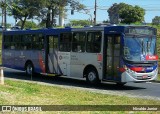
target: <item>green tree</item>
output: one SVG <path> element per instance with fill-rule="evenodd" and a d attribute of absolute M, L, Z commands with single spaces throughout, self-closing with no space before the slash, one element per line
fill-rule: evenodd
<path fill-rule="evenodd" d="M 115 23 L 116 24 L 120 22 L 128 24 L 138 22 L 143 22 L 144 20 L 145 10 L 142 8 L 136 5 L 136 6 L 129 5 L 124 3 L 122 3 L 116 4 L 116 3 L 112 5 L 108 10 L 110 21 L 111 23 Z"/>
<path fill-rule="evenodd" d="M 0 7 L 2 12 L 0 12 L 0 16 L 2 16 L 2 25 L 6 26 L 7 27 L 6 19 L 7 11 L 7 6 L 8 8 L 7 3 L 10 1 L 8 0 L 2 0 L 4 1 L 1 0 L 0 3 Z"/>
<path fill-rule="evenodd" d="M 2 1 L 0 1 L 0 7 L 2 12 L 0 12 L 0 16 L 2 16 L 3 10 L 5 6 L 5 3 Z"/>
<path fill-rule="evenodd" d="M 69 26 L 83 26 L 90 25 L 91 22 L 88 20 L 71 20 L 70 23 L 66 24 Z"/>
<path fill-rule="evenodd" d="M 41 23 L 45 24 L 43 23 L 45 23 L 47 28 L 50 27 L 52 27 L 54 22 L 54 18 L 58 15 L 58 5 L 57 7 L 58 0 L 44 0 L 43 3 L 44 6 L 41 8 L 42 9 L 38 11 L 40 12 L 39 15 L 38 14 L 37 18 L 40 22 Z"/>
<path fill-rule="evenodd" d="M 20 20 L 22 22 L 21 27 L 21 29 L 23 29 L 26 21 L 28 19 L 32 19 L 36 16 L 39 15 L 39 11 L 42 7 L 43 6 L 43 2 L 42 1 L 44 0 L 12 0 L 9 5 L 10 5 L 10 9 L 12 13 L 12 14 L 15 18 Z"/>
<path fill-rule="evenodd" d="M 45 3 L 42 3 L 46 6 L 44 7 L 40 10 L 40 16 L 39 14 L 38 18 L 41 22 L 42 23 L 46 23 L 46 27 L 49 28 L 47 27 L 52 27 L 55 22 L 55 16 L 56 18 L 59 14 L 59 16 L 63 16 L 64 18 L 65 12 L 65 8 L 66 6 L 71 8 L 71 9 L 79 11 L 80 10 L 84 9 L 85 7 L 85 6 L 79 3 L 78 0 L 44 0 L 43 2 Z"/>
<path fill-rule="evenodd" d="M 37 28 L 37 26 L 35 22 L 30 21 L 26 21 L 24 27 L 25 28 Z M 20 21 L 15 25 L 19 26 L 22 26 L 22 21 Z"/>
<path fill-rule="evenodd" d="M 159 25 L 160 23 L 160 16 L 155 16 L 152 20 L 152 24 L 155 25 Z"/>
<path fill-rule="evenodd" d="M 109 23 L 109 20 L 103 20 L 103 23 Z"/>
<path fill-rule="evenodd" d="M 22 28 L 23 30 L 26 20 L 31 19 L 38 19 L 40 22 L 45 23 L 46 23 L 46 27 L 52 27 L 55 22 L 55 17 L 59 16 L 57 15 L 62 15 L 63 12 L 64 14 L 65 8 L 66 6 L 78 11 L 84 9 L 84 5 L 80 4 L 78 0 L 10 0 L 7 5 L 9 6 L 9 10 L 16 20 L 20 20 L 22 22 L 21 26 L 21 30 Z"/>
<path fill-rule="evenodd" d="M 41 21 L 42 22 L 38 23 L 37 27 L 40 28 L 45 28 L 46 27 L 46 23 Z"/>

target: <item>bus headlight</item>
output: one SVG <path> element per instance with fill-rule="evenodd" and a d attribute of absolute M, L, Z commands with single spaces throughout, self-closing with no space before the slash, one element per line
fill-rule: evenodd
<path fill-rule="evenodd" d="M 125 70 L 129 70 L 128 69 L 126 65 L 123 65 L 123 67 Z"/>
<path fill-rule="evenodd" d="M 128 73 L 132 74 L 136 73 L 134 71 L 128 68 L 127 72 L 128 70 Z"/>

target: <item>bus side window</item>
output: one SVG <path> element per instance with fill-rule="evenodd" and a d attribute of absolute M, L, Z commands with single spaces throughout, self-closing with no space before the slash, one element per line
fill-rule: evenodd
<path fill-rule="evenodd" d="M 101 40 L 102 38 L 101 33 L 95 33 L 95 39 L 94 44 L 95 44 L 94 48 L 94 52 L 100 52 L 101 50 Z"/>
<path fill-rule="evenodd" d="M 71 41 L 72 37 L 71 33 L 64 33 L 60 34 L 60 45 L 59 50 L 65 52 L 70 52 L 71 50 Z"/>
<path fill-rule="evenodd" d="M 37 50 L 42 50 L 44 47 L 44 36 L 41 34 L 35 34 L 33 35 L 32 36 L 32 41 L 33 39 L 32 45 L 32 49 Z"/>
<path fill-rule="evenodd" d="M 28 50 L 32 48 L 31 42 L 32 44 L 32 39 L 31 35 L 28 35 L 26 34 L 22 36 L 23 48 L 24 49 Z"/>
<path fill-rule="evenodd" d="M 113 50 L 112 46 L 113 44 L 112 39 L 113 41 L 113 36 L 107 36 L 107 41 L 108 39 L 107 44 L 107 56 L 112 56 Z"/>
<path fill-rule="evenodd" d="M 86 51 L 88 52 L 95 53 L 99 53 L 101 50 L 101 42 L 102 36 L 101 32 L 89 32 L 87 35 L 87 40 Z"/>
<path fill-rule="evenodd" d="M 119 56 L 120 52 L 120 36 L 115 36 L 114 39 L 114 54 L 115 56 Z"/>
<path fill-rule="evenodd" d="M 40 45 L 40 41 L 39 34 L 33 34 L 32 37 L 33 42 L 32 43 L 32 49 L 37 50 L 39 50 L 41 46 Z"/>
<path fill-rule="evenodd" d="M 39 34 L 39 49 L 44 49 L 44 38 L 43 34 Z"/>
<path fill-rule="evenodd" d="M 13 40 L 12 47 L 10 48 L 15 49 L 17 50 L 22 49 L 22 45 L 21 41 L 22 43 L 21 39 L 21 35 L 13 35 Z"/>
<path fill-rule="evenodd" d="M 85 44 L 84 46 L 85 42 L 86 36 L 85 32 L 80 32 L 82 33 L 73 33 L 72 47 L 72 51 L 75 52 L 84 52 L 85 50 Z"/>
<path fill-rule="evenodd" d="M 11 49 L 12 36 L 10 35 L 4 35 L 3 39 L 4 38 L 3 42 L 4 40 L 4 49 Z"/>

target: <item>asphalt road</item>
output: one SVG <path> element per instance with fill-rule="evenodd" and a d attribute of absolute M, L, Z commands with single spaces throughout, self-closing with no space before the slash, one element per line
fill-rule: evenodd
<path fill-rule="evenodd" d="M 83 80 L 73 79 L 62 77 L 50 77 L 46 76 L 36 75 L 31 78 L 30 76 L 25 75 L 25 73 L 23 72 L 10 69 L 7 69 L 7 67 L 4 71 L 4 75 L 5 79 L 22 80 L 29 82 L 37 83 L 45 85 L 54 86 L 58 86 L 68 88 L 72 88 L 79 89 L 85 91 L 95 92 L 97 93 L 108 94 L 124 96 L 135 97 L 141 98 L 148 99 L 160 100 L 160 83 L 155 83 L 151 82 L 145 83 L 128 83 L 123 87 L 118 87 L 116 84 L 112 83 L 102 83 L 96 86 L 93 86 L 86 83 L 87 82 Z"/>

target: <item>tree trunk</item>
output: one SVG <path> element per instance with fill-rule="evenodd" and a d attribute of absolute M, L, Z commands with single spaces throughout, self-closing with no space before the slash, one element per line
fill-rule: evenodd
<path fill-rule="evenodd" d="M 24 29 L 25 21 L 26 23 L 27 16 L 23 19 L 25 20 L 20 19 L 22 22 L 21 29 Z"/>
<path fill-rule="evenodd" d="M 56 26 L 56 22 L 54 18 L 55 16 L 55 10 L 57 9 L 52 9 L 52 18 L 51 22 L 52 26 Z"/>
<path fill-rule="evenodd" d="M 50 24 L 50 13 L 47 13 L 46 26 L 46 28 L 49 28 L 50 26 L 49 22 Z"/>
<path fill-rule="evenodd" d="M 4 26 L 4 11 L 2 7 L 2 26 Z"/>
<path fill-rule="evenodd" d="M 46 28 L 48 28 L 52 27 L 51 20 L 51 8 L 49 7 L 48 9 L 46 22 Z"/>

